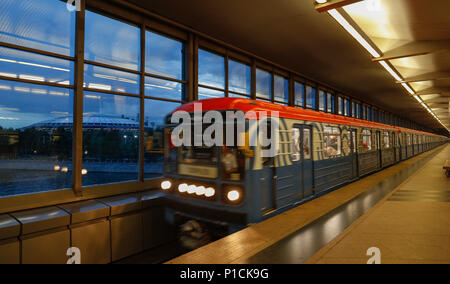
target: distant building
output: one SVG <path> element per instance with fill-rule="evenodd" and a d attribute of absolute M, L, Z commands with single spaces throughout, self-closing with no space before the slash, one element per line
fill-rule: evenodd
<path fill-rule="evenodd" d="M 96 115 L 87 115 L 83 117 L 83 129 L 86 130 L 96 129 L 109 130 L 120 130 L 135 131 L 139 131 L 139 124 L 136 120 L 124 117 L 118 116 Z M 73 118 L 74 117 L 70 116 L 63 117 L 54 119 L 41 122 L 26 127 L 23 129 L 33 128 L 41 130 L 47 130 L 47 131 L 56 129 L 61 128 L 69 129 L 73 128 Z"/>

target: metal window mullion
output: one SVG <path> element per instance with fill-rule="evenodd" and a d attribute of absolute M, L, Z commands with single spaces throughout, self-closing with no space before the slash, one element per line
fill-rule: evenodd
<path fill-rule="evenodd" d="M 273 70 L 269 73 L 271 76 L 271 96 L 270 100 L 273 104 L 275 101 L 275 82 L 274 75 L 275 77 Z"/>
<path fill-rule="evenodd" d="M 200 84 L 198 84 L 198 87 L 205 88 L 213 90 L 220 92 L 224 92 L 225 93 L 226 91 L 227 90 L 211 86 Z"/>
<path fill-rule="evenodd" d="M 228 50 L 226 50 L 225 61 L 225 67 L 224 65 L 225 71 L 225 97 L 228 97 L 229 95 L 229 59 Z"/>
<path fill-rule="evenodd" d="M 184 59 L 185 65 L 185 78 L 184 78 L 187 82 L 186 84 L 184 97 L 183 100 L 186 101 L 193 101 L 194 97 L 194 36 L 192 33 L 188 33 L 188 41 L 187 46 L 183 47 L 185 48 L 185 55 Z"/>
<path fill-rule="evenodd" d="M 181 80 L 164 76 L 159 75 L 150 73 L 145 73 L 145 76 L 154 78 L 162 80 L 175 82 L 183 84 L 187 84 L 188 82 L 185 80 Z M 139 73 L 140 75 L 140 72 Z"/>
<path fill-rule="evenodd" d="M 141 50 L 140 75 L 140 122 L 139 155 L 139 174 L 138 178 L 140 182 L 144 182 L 144 161 L 145 157 L 144 148 L 145 141 L 144 137 L 145 133 L 144 129 L 145 117 L 145 113 L 144 115 L 145 109 L 145 61 L 146 63 L 145 54 L 145 40 L 146 29 L 145 24 L 141 24 L 141 42 L 140 46 Z"/>
<path fill-rule="evenodd" d="M 73 57 L 64 55 L 56 53 L 46 51 L 27 47 L 13 44 L 4 42 L 0 42 L 0 47 L 3 47 L 17 50 L 30 53 L 35 53 L 41 55 L 55 58 L 62 59 L 70 61 L 74 61 L 76 59 Z"/>
<path fill-rule="evenodd" d="M 292 73 L 290 71 L 289 76 L 288 93 L 288 105 L 293 106 L 295 106 L 295 95 L 296 97 L 295 90 L 295 86 L 294 77 Z"/>
<path fill-rule="evenodd" d="M 256 100 L 256 62 L 253 58 L 252 60 L 251 73 L 251 98 L 254 100 Z"/>
<path fill-rule="evenodd" d="M 23 83 L 38 85 L 53 87 L 60 88 L 70 89 L 74 89 L 76 87 L 73 85 L 66 85 L 55 83 L 46 82 L 31 80 L 27 79 L 23 79 L 5 76 L 0 75 L 0 80 L 11 81 Z"/>
<path fill-rule="evenodd" d="M 193 50 L 193 90 L 192 99 L 195 100 L 193 101 L 198 100 L 198 57 L 199 43 L 199 39 L 197 35 L 194 35 Z"/>
<path fill-rule="evenodd" d="M 83 130 L 83 93 L 84 71 L 84 46 L 85 24 L 85 0 L 81 0 L 80 3 L 81 10 L 76 12 L 76 27 L 75 34 L 76 32 L 75 65 L 74 80 L 75 88 L 73 110 L 73 136 L 72 153 L 73 157 L 72 162 L 72 188 L 76 196 L 82 196 L 82 180 Z"/>

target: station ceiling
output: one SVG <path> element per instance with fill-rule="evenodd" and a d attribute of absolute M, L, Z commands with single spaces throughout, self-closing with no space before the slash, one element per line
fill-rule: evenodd
<path fill-rule="evenodd" d="M 318 13 L 314 8 L 314 0 L 126 0 L 129 2 L 203 33 L 286 67 L 313 79 L 331 86 L 344 93 L 414 121 L 419 124 L 445 133 L 445 129 L 379 64 L 372 61 L 371 55 L 327 13 Z M 450 0 L 377 0 L 373 10 L 367 11 L 364 2 L 347 6 L 345 10 L 386 56 L 410 54 L 415 56 L 390 60 L 393 65 L 414 89 L 450 129 L 450 44 Z"/>

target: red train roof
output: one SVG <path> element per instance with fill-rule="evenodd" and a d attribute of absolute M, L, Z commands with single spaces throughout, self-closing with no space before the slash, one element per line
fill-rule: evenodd
<path fill-rule="evenodd" d="M 176 109 L 173 113 L 179 111 L 194 112 L 194 103 L 202 103 L 202 112 L 214 110 L 240 110 L 246 113 L 252 111 L 256 113 L 265 112 L 269 113 L 269 117 L 271 112 L 279 112 L 279 117 L 293 119 L 310 121 L 326 123 L 339 124 L 357 127 L 375 128 L 375 129 L 395 131 L 421 134 L 439 136 L 434 134 L 430 133 L 398 127 L 385 124 L 348 117 L 299 108 L 275 104 L 273 103 L 248 99 L 238 98 L 215 98 L 213 99 L 209 99 L 191 102 L 183 105 Z"/>

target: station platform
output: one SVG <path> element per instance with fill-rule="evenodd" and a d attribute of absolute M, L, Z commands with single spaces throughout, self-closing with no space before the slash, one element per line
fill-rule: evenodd
<path fill-rule="evenodd" d="M 392 166 L 347 185 L 321 197 L 281 214 L 167 262 L 169 264 L 282 264 L 315 263 L 366 263 L 370 257 L 365 254 L 370 247 L 380 248 L 382 263 L 450 263 L 450 186 L 450 182 L 442 168 L 444 161 L 450 157 L 450 145 L 447 144 Z"/>
<path fill-rule="evenodd" d="M 364 255 L 368 248 L 373 247 L 379 248 L 381 253 L 381 262 L 388 264 L 450 264 L 450 179 L 445 176 L 442 169 L 446 160 L 450 158 L 450 146 L 448 146 L 431 160 L 415 174 L 409 178 L 340 235 L 309 259 L 307 263 L 337 264 L 342 263 L 366 263 L 368 257 Z"/>

